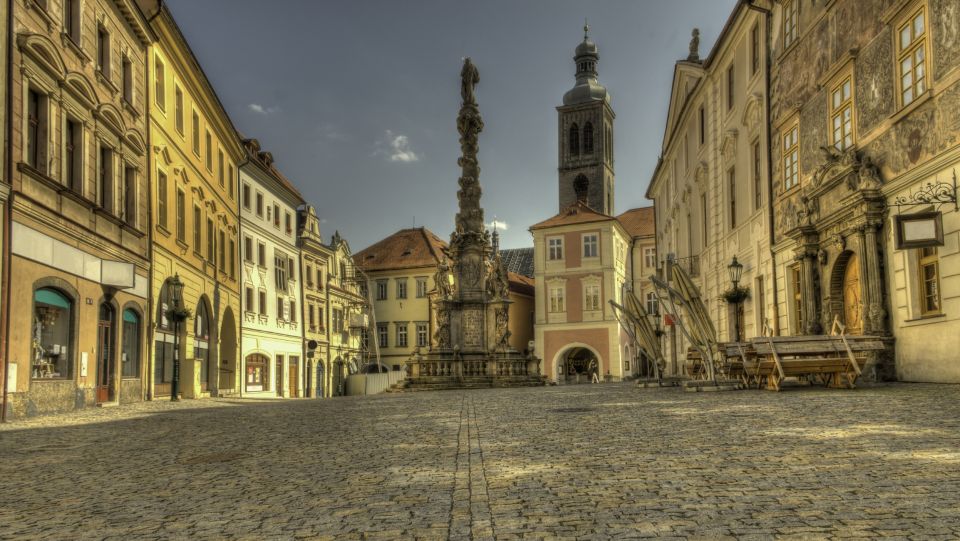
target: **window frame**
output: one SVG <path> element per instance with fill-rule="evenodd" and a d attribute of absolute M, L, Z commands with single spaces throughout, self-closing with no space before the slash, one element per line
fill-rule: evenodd
<path fill-rule="evenodd" d="M 783 50 L 785 51 L 798 42 L 799 34 L 799 0 L 785 0 L 782 6 L 781 21 Z"/>
<path fill-rule="evenodd" d="M 931 56 L 928 48 L 929 42 L 928 38 L 930 29 L 926 3 L 921 1 L 910 10 L 903 12 L 909 15 L 901 15 L 892 26 L 896 30 L 893 37 L 894 41 L 897 100 L 900 110 L 916 102 L 928 92 L 930 87 L 931 75 Z M 911 97 L 908 102 L 904 97 L 905 92 L 903 64 L 909 57 L 911 64 L 909 72 L 911 76 Z M 922 51 L 923 75 L 919 84 L 916 75 L 917 68 L 916 55 L 918 51 Z M 902 31 L 908 28 L 911 30 L 911 40 L 905 47 L 902 41 Z M 923 22 L 922 34 L 917 37 L 915 23 L 918 16 L 922 16 Z M 917 86 L 922 86 L 921 90 L 917 93 Z"/>
<path fill-rule="evenodd" d="M 800 143 L 799 118 L 794 118 L 786 124 L 781 130 L 778 139 L 781 151 L 781 179 L 783 183 L 784 193 L 796 188 L 800 183 L 799 159 Z M 788 134 L 790 136 L 789 145 L 787 141 Z M 790 159 L 789 166 L 787 159 Z"/>
<path fill-rule="evenodd" d="M 943 309 L 941 279 L 939 271 L 939 252 L 935 246 L 926 248 L 917 248 L 915 254 L 917 263 L 918 295 L 921 317 L 941 315 Z M 935 297 L 936 308 L 929 308 L 927 300 Z M 926 268 L 933 268 L 932 278 L 928 279 L 925 275 Z M 931 250 L 932 254 L 924 255 L 927 250 Z M 933 288 L 929 288 L 932 282 Z"/>
<path fill-rule="evenodd" d="M 183 90 L 176 82 L 174 82 L 175 92 L 175 129 L 182 138 L 185 134 L 185 119 L 184 114 L 185 104 Z"/>
<path fill-rule="evenodd" d="M 154 57 L 154 78 L 155 104 L 161 112 L 165 114 L 166 110 L 165 91 L 166 82 L 165 75 L 165 65 L 159 56 L 155 54 Z"/>
<path fill-rule="evenodd" d="M 585 233 L 581 235 L 582 255 L 582 259 L 597 259 L 600 255 L 600 233 Z"/>
<path fill-rule="evenodd" d="M 836 78 L 834 83 L 829 86 L 828 101 L 828 113 L 829 121 L 828 130 L 831 144 L 836 150 L 843 152 L 856 145 L 855 90 L 852 69 L 848 69 Z M 837 124 L 839 120 L 839 136 Z M 839 92 L 839 102 L 836 100 Z"/>

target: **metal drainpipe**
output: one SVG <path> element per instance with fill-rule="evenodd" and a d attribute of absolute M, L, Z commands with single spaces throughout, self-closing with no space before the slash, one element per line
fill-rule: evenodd
<path fill-rule="evenodd" d="M 778 290 L 778 285 L 776 261 L 776 254 L 773 247 L 775 242 L 774 225 L 774 210 L 773 205 L 774 191 L 771 134 L 771 81 L 772 59 L 772 12 L 768 9 L 755 5 L 756 0 L 748 0 L 747 7 L 764 15 L 765 21 L 765 39 L 766 43 L 765 66 L 765 119 L 768 184 L 768 198 L 767 209 L 768 213 L 769 245 L 771 260 L 771 274 L 773 301 L 773 320 L 771 329 L 774 336 L 780 336 Z"/>
<path fill-rule="evenodd" d="M 155 326 L 148 323 L 155 318 L 153 289 L 155 274 L 153 262 L 153 242 L 154 222 L 152 189 L 150 180 L 152 176 L 154 162 L 151 132 L 152 116 L 149 111 L 152 103 L 151 86 L 149 82 L 149 68 L 150 48 L 148 44 L 145 53 L 145 69 L 144 74 L 145 100 L 145 125 L 147 149 L 147 171 L 145 177 L 147 181 L 148 212 L 147 220 L 148 250 L 148 260 L 150 260 L 147 299 L 147 313 L 144 317 L 147 329 L 147 346 L 145 350 L 149 358 L 153 356 L 149 353 L 156 348 L 151 348 L 155 339 Z M 152 400 L 154 387 L 153 374 L 153 364 L 148 362 L 147 372 L 142 379 L 146 381 L 146 400 Z"/>
<path fill-rule="evenodd" d="M 2 271 L 3 291 L 0 315 L 0 352 L 3 356 L 2 406 L 0 406 L 0 422 L 6 422 L 6 416 L 8 400 L 9 348 L 8 340 L 10 325 L 9 311 L 11 278 L 10 274 L 11 250 L 11 235 L 13 194 L 12 189 L 4 206 L 3 222 L 4 226 L 3 236 Z M 11 184 L 13 170 L 11 153 L 12 147 L 12 86 L 13 64 L 12 60 L 13 48 L 13 0 L 7 1 L 7 50 L 6 59 L 7 67 L 5 91 L 5 106 L 6 110 L 5 127 L 6 146 L 4 172 L 6 182 Z"/>

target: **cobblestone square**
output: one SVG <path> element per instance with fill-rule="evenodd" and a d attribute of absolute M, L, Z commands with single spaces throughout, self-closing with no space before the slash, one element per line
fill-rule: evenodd
<path fill-rule="evenodd" d="M 960 531 L 960 386 L 899 384 L 845 391 L 798 387 L 779 393 L 752 391 L 690 394 L 674 389 L 638 389 L 628 383 L 560 387 L 411 393 L 327 400 L 217 400 L 147 403 L 29 420 L 0 427 L 0 539 L 631 539 L 652 537 L 686 539 L 865 538 L 956 539 Z"/>

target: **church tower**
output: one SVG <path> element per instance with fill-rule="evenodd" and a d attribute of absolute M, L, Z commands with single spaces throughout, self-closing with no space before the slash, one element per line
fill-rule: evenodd
<path fill-rule="evenodd" d="M 605 87 L 597 81 L 598 48 L 588 35 L 589 27 L 584 25 L 584 39 L 575 49 L 576 81 L 575 86 L 563 95 L 563 105 L 558 107 L 559 187 L 559 205 L 561 211 L 578 201 L 582 201 L 595 211 L 610 215 L 614 214 L 614 186 L 613 125 L 615 115 L 610 105 L 610 97 Z"/>

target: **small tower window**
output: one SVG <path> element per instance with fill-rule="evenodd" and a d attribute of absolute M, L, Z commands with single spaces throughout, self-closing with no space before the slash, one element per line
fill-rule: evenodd
<path fill-rule="evenodd" d="M 586 203 L 587 199 L 588 190 L 589 182 L 586 176 L 581 174 L 576 177 L 573 184 L 575 194 L 578 202 Z"/>
<path fill-rule="evenodd" d="M 571 155 L 579 155 L 580 151 L 579 130 L 577 123 L 573 123 L 569 130 L 569 150 Z"/>
<path fill-rule="evenodd" d="M 593 128 L 592 123 L 587 122 L 583 129 L 583 149 L 585 154 L 589 154 L 593 153 L 594 149 L 594 145 Z"/>

